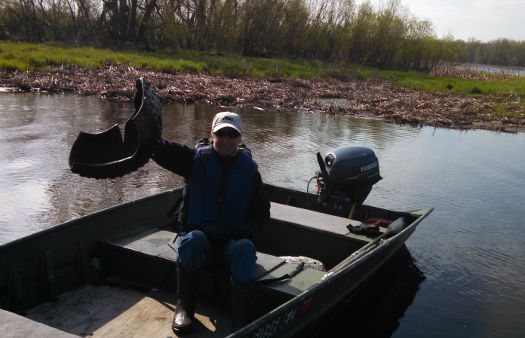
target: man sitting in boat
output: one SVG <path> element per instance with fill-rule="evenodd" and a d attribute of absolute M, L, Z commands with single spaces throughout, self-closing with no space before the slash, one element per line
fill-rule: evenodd
<path fill-rule="evenodd" d="M 196 296 L 196 288 L 199 272 L 208 264 L 224 264 L 231 273 L 231 300 L 233 323 L 234 328 L 240 328 L 249 322 L 250 304 L 254 297 L 254 276 L 256 256 L 255 241 L 266 230 L 270 217 L 270 203 L 263 186 L 262 180 L 256 164 L 247 153 L 239 147 L 242 140 L 242 124 L 239 115 L 231 112 L 221 112 L 214 117 L 210 134 L 211 145 L 205 147 L 193 148 L 183 144 L 162 139 L 157 144 L 153 158 L 159 165 L 185 178 L 188 184 L 185 191 L 183 205 L 179 217 L 182 228 L 176 241 L 177 257 L 177 304 L 172 326 L 175 333 L 186 333 L 193 327 Z"/>

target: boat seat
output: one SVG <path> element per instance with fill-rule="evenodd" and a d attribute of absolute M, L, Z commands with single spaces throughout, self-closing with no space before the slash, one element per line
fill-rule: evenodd
<path fill-rule="evenodd" d="M 363 224 L 363 222 L 339 216 L 332 215 L 301 208 L 278 203 L 271 202 L 271 219 L 275 221 L 288 223 L 311 229 L 319 230 L 323 232 L 338 235 L 340 235 L 364 242 L 368 242 L 372 240 L 372 238 L 362 235 L 352 233 L 348 227 L 351 226 L 355 227 Z M 379 232 L 384 233 L 387 229 L 380 227 L 378 227 Z"/>
<path fill-rule="evenodd" d="M 105 241 L 103 245 L 120 249 L 128 252 L 151 257 L 159 258 L 164 261 L 177 262 L 177 257 L 173 248 L 168 245 L 168 242 L 173 242 L 176 233 L 170 231 L 158 229 L 151 229 L 129 237 Z M 255 278 L 258 279 L 262 277 L 272 270 L 285 263 L 284 260 L 278 257 L 260 252 L 257 252 L 257 258 L 255 272 Z M 111 257 L 106 258 L 111 260 Z"/>
<path fill-rule="evenodd" d="M 102 241 L 102 246 L 104 253 L 104 261 L 111 275 L 117 276 L 116 282 L 124 282 L 135 287 L 146 289 L 157 288 L 174 288 L 176 284 L 173 266 L 177 259 L 176 253 L 167 243 L 174 240 L 175 232 L 158 229 L 151 229 L 129 237 Z M 280 304 L 303 292 L 323 278 L 325 272 L 306 267 L 296 274 L 298 278 L 288 278 L 270 283 L 257 283 L 257 301 L 260 306 L 268 311 L 272 309 L 276 304 Z M 292 272 L 297 269 L 298 264 L 288 263 L 282 258 L 261 252 L 257 252 L 257 258 L 255 270 L 255 280 L 260 281 L 271 279 L 277 279 Z M 219 291 L 226 281 L 221 278 L 215 278 L 224 274 L 224 269 L 212 269 L 205 270 L 201 275 L 199 286 L 199 293 L 207 297 L 215 293 L 214 289 Z M 219 289 L 215 288 L 215 284 Z"/>
<path fill-rule="evenodd" d="M 342 217 L 326 214 L 310 210 L 272 202 L 271 203 L 271 218 L 275 220 L 302 225 L 306 227 L 318 229 L 342 235 L 346 235 L 350 232 L 347 227 L 349 224 L 354 225 L 360 225 L 362 222 Z"/>
<path fill-rule="evenodd" d="M 122 277 L 122 279 L 134 286 L 148 288 L 161 286 L 171 288 L 176 287 L 176 280 L 172 277 L 174 263 L 178 259 L 175 252 L 167 243 L 173 241 L 176 233 L 170 231 L 158 229 L 151 229 L 132 236 L 103 242 L 106 252 L 104 260 L 110 267 L 111 272 Z M 271 310 L 276 304 L 280 304 L 298 295 L 320 281 L 324 276 L 326 272 L 313 269 L 309 267 L 305 267 L 296 274 L 297 278 L 289 278 L 271 283 L 257 283 L 257 302 L 262 309 Z M 255 269 L 255 280 L 260 281 L 271 279 L 277 279 L 293 272 L 298 268 L 298 264 L 290 263 L 277 256 L 258 251 Z M 211 269 L 202 272 L 199 287 L 200 295 L 209 296 L 226 285 L 224 280 L 220 276 L 224 274 L 224 269 Z M 172 275 L 171 281 L 167 275 Z"/>

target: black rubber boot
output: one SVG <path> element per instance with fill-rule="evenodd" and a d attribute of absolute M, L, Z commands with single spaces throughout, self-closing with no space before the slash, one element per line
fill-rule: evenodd
<path fill-rule="evenodd" d="M 255 294 L 255 282 L 242 283 L 231 277 L 231 301 L 232 323 L 233 330 L 235 331 L 250 323 L 253 318 L 253 313 Z"/>
<path fill-rule="evenodd" d="M 185 271 L 180 264 L 177 264 L 177 301 L 172 326 L 172 330 L 177 334 L 181 334 L 186 333 L 192 330 L 194 321 L 195 306 L 196 300 L 196 290 L 198 278 L 196 274 Z"/>

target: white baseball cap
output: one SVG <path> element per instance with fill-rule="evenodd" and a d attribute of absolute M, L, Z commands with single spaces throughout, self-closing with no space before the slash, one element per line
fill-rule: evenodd
<path fill-rule="evenodd" d="M 221 112 L 216 114 L 213 120 L 212 125 L 212 132 L 214 133 L 221 129 L 226 127 L 230 127 L 234 129 L 242 135 L 242 124 L 240 116 L 238 114 L 231 112 Z"/>

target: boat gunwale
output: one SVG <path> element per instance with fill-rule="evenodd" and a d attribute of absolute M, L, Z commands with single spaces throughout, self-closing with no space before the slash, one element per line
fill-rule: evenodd
<path fill-rule="evenodd" d="M 182 187 L 176 188 L 156 193 L 136 199 L 91 212 L 87 214 L 64 222 L 59 224 L 53 225 L 48 228 L 29 234 L 0 245 L 0 250 L 9 248 L 17 245 L 21 242 L 38 238 L 74 225 L 78 223 L 81 223 L 92 218 L 106 214 L 119 209 L 123 209 L 139 202 L 145 202 L 149 200 L 158 198 L 164 195 L 169 196 L 183 189 Z"/>

